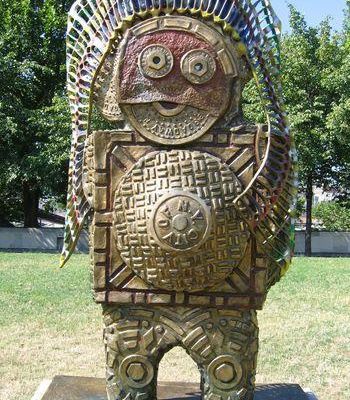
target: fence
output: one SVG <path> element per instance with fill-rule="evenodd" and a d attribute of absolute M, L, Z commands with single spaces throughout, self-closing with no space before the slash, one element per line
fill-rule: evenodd
<path fill-rule="evenodd" d="M 61 250 L 63 243 L 63 228 L 0 228 L 0 250 L 27 251 L 46 251 L 57 252 Z M 312 249 L 314 255 L 337 255 L 350 256 L 350 232 L 313 232 L 312 237 Z M 302 231 L 296 231 L 296 254 L 303 254 L 305 245 L 305 233 Z M 82 252 L 88 252 L 88 235 L 86 231 L 83 231 L 77 245 L 77 251 Z"/>

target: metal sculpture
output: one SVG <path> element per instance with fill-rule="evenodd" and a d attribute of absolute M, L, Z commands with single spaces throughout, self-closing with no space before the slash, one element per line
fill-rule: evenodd
<path fill-rule="evenodd" d="M 262 308 L 268 289 L 282 277 L 290 263 L 293 235 L 290 211 L 294 195 L 293 146 L 283 106 L 279 76 L 279 22 L 267 0 L 78 0 L 70 10 L 67 40 L 68 87 L 73 123 L 73 136 L 69 180 L 68 205 L 62 265 L 69 259 L 86 218 L 90 216 L 92 274 L 95 301 L 102 304 L 106 328 L 104 333 L 107 361 L 107 390 L 109 400 L 155 399 L 158 364 L 164 353 L 174 346 L 183 346 L 200 368 L 203 398 L 208 400 L 253 399 L 258 339 L 256 311 Z M 244 120 L 241 108 L 241 97 L 244 86 L 251 78 L 255 79 L 266 115 L 267 125 L 251 125 Z"/>

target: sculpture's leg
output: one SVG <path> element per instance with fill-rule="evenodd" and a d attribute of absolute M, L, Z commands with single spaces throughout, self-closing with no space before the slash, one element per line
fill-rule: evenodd
<path fill-rule="evenodd" d="M 159 321 L 159 313 L 140 307 L 105 306 L 103 312 L 105 325 L 104 336 L 107 364 L 106 368 L 107 378 L 107 388 L 108 400 L 156 400 L 157 375 L 158 365 L 164 353 L 177 344 L 176 338 L 167 331 Z"/>
<path fill-rule="evenodd" d="M 255 383 L 256 362 L 258 350 L 258 331 L 256 311 L 217 311 L 211 310 L 209 320 L 197 326 L 192 326 L 184 341 L 184 345 L 191 356 L 197 363 L 201 372 L 201 384 L 203 400 L 252 400 L 254 391 Z M 209 343 L 207 347 L 202 346 L 202 343 Z"/>
<path fill-rule="evenodd" d="M 126 307 L 104 306 L 105 331 L 104 336 L 106 346 L 107 366 L 107 391 L 109 400 L 156 400 L 157 373 L 158 365 L 165 352 L 177 345 L 183 346 L 197 364 L 201 373 L 201 386 L 204 400 L 252 400 L 253 396 L 258 344 L 258 331 L 255 311 L 238 311 L 207 309 L 163 308 Z"/>

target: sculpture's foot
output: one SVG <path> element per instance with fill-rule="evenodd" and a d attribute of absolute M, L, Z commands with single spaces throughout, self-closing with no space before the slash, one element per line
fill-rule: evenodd
<path fill-rule="evenodd" d="M 106 327 L 104 333 L 104 338 L 106 346 L 107 367 L 106 370 L 108 400 L 156 400 L 157 376 L 157 371 L 160 360 L 167 348 L 167 344 L 164 342 L 158 344 L 165 332 L 156 324 L 152 320 L 152 315 L 141 309 L 116 308 L 108 307 L 104 315 Z"/>
<path fill-rule="evenodd" d="M 155 370 L 151 362 L 145 357 L 139 354 L 135 354 L 126 357 L 121 360 L 117 371 L 114 367 L 107 366 L 107 392 L 109 400 L 156 400 L 156 392 L 157 382 Z"/>
<path fill-rule="evenodd" d="M 115 369 L 107 367 L 107 394 L 109 400 L 156 400 L 156 379 L 154 376 L 154 369 L 146 359 L 134 357 L 136 358 L 127 358 L 122 362 L 120 371 L 118 375 L 115 374 Z"/>
<path fill-rule="evenodd" d="M 222 311 L 221 315 L 220 323 L 212 328 L 212 342 L 215 355 L 207 359 L 198 362 L 201 371 L 202 385 L 201 383 L 203 400 L 253 400 L 255 385 L 255 379 L 256 361 L 258 349 L 258 329 L 256 323 L 255 312 L 242 312 L 240 317 L 237 315 L 233 318 Z M 214 342 L 219 339 L 220 346 L 216 347 Z"/>
<path fill-rule="evenodd" d="M 203 400 L 253 400 L 254 394 L 254 385 L 249 382 L 243 375 L 242 368 L 236 357 L 229 355 L 222 355 L 215 358 L 202 375 L 202 392 Z"/>

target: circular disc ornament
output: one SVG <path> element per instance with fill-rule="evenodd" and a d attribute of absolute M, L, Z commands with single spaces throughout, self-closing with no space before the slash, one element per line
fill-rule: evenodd
<path fill-rule="evenodd" d="M 227 390 L 232 389 L 238 385 L 242 379 L 243 375 L 243 369 L 240 363 L 236 358 L 231 355 L 221 355 L 214 359 L 210 364 L 208 368 L 208 374 L 210 377 L 210 379 L 215 386 L 223 390 Z M 222 369 L 227 371 L 219 371 Z"/>
<path fill-rule="evenodd" d="M 140 55 L 138 61 L 139 67 L 141 71 L 145 76 L 156 79 L 161 78 L 165 76 L 170 72 L 173 67 L 173 55 L 167 47 L 157 44 L 159 45 L 151 45 L 145 48 Z"/>
<path fill-rule="evenodd" d="M 224 280 L 239 263 L 245 252 L 248 236 L 248 227 L 240 220 L 233 201 L 241 192 L 242 188 L 238 179 L 228 165 L 211 155 L 197 151 L 181 150 L 153 152 L 140 159 L 124 177 L 116 191 L 114 205 L 114 233 L 117 247 L 125 263 L 141 278 L 156 288 L 180 291 L 197 291 L 214 285 Z"/>
<path fill-rule="evenodd" d="M 201 84 L 207 82 L 212 78 L 216 71 L 216 64 L 215 60 L 208 51 L 202 50 L 192 50 L 183 56 L 181 63 L 181 68 L 182 72 L 186 79 L 192 83 Z"/>
<path fill-rule="evenodd" d="M 179 191 L 175 191 L 161 197 L 157 203 L 149 221 L 149 225 L 150 231 L 154 239 L 161 248 L 171 251 L 188 251 L 199 247 L 208 237 L 211 225 L 211 219 L 210 210 L 203 200 L 189 192 Z"/>
<path fill-rule="evenodd" d="M 119 374 L 122 380 L 126 380 L 126 384 L 134 388 L 142 388 L 149 384 L 152 380 L 154 376 L 154 370 L 152 365 L 149 360 L 145 357 L 141 355 L 131 355 L 125 358 L 124 358 L 120 365 L 119 370 Z"/>

